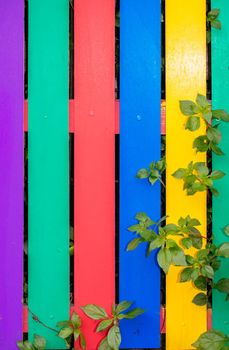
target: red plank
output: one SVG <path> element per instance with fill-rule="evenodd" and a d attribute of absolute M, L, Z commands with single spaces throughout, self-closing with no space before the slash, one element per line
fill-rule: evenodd
<path fill-rule="evenodd" d="M 75 100 L 70 100 L 69 103 L 69 130 L 70 134 L 75 132 L 74 127 L 74 111 L 76 102 L 73 101 Z M 161 106 L 161 134 L 165 136 L 166 130 L 166 110 L 165 101 L 162 101 Z M 120 107 L 119 100 L 116 100 L 115 105 L 115 134 L 119 134 L 119 119 Z M 28 130 L 28 106 L 27 99 L 24 103 L 24 131 L 27 132 Z"/>
<path fill-rule="evenodd" d="M 90 303 L 103 305 L 108 311 L 115 298 L 115 170 L 115 99 L 114 59 L 115 55 L 114 34 L 115 0 L 77 0 L 75 4 L 75 97 L 77 109 L 74 118 L 74 123 L 77 133 L 75 137 L 74 157 L 74 165 L 75 199 L 74 203 L 75 235 L 75 251 L 74 280 L 75 306 L 78 312 L 80 306 Z M 83 316 L 85 333 L 88 340 L 87 349 L 94 350 L 97 346 L 101 337 L 94 332 L 94 323 Z"/>

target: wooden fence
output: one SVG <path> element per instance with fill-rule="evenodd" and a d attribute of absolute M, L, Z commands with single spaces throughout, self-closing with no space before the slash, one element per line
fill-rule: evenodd
<path fill-rule="evenodd" d="M 152 187 L 136 179 L 136 171 L 161 157 L 161 48 L 163 39 L 161 33 L 161 0 L 120 0 L 120 105 L 115 99 L 115 0 L 74 0 L 74 99 L 69 100 L 69 0 L 28 0 L 28 102 L 24 102 L 24 0 L 8 0 L 0 3 L 0 260 L 0 349 L 15 350 L 24 330 L 32 340 L 34 333 L 47 337 L 47 349 L 64 349 L 64 342 L 34 319 L 28 309 L 51 327 L 55 327 L 57 322 L 69 318 L 70 307 L 82 315 L 88 350 L 95 350 L 101 338 L 94 330 L 94 323 L 80 312 L 80 306 L 92 302 L 110 310 L 113 301 L 130 300 L 147 312 L 130 322 L 121 321 L 122 348 L 160 349 L 160 332 L 163 327 L 160 286 L 160 270 L 153 255 L 144 260 L 144 247 L 130 253 L 125 248 L 133 235 L 126 229 L 133 224 L 136 212 L 144 211 L 157 220 L 161 215 L 161 189 L 159 183 Z M 189 214 L 202 222 L 202 233 L 206 232 L 206 192 L 190 197 L 185 195 L 179 183 L 170 175 L 179 167 L 185 166 L 192 160 L 205 161 L 205 156 L 196 154 L 192 147 L 194 135 L 184 130 L 184 118 L 179 109 L 179 100 L 195 98 L 198 92 L 206 95 L 206 0 L 165 0 L 166 94 L 166 213 L 172 221 Z M 173 350 L 192 349 L 191 345 L 207 327 L 207 306 L 199 307 L 190 302 L 197 291 L 192 285 L 178 283 L 179 268 L 173 267 L 166 278 L 166 349 Z M 214 106 L 229 109 L 229 77 L 228 68 L 229 46 L 229 0 L 212 0 L 212 7 L 221 7 L 222 30 L 212 30 L 212 98 Z M 24 131 L 28 132 L 28 308 L 23 303 L 23 279 L 24 185 Z M 220 228 L 228 223 L 229 180 L 226 176 L 220 183 L 222 195 L 213 201 L 213 225 L 215 241 L 220 244 L 224 239 Z M 213 294 L 212 319 L 214 328 L 229 333 L 228 304 L 216 290 Z M 70 211 L 74 211 L 74 296 L 70 300 L 69 223 Z M 119 188 L 115 190 L 115 136 L 120 133 Z M 222 158 L 213 156 L 213 163 L 229 174 L 229 155 Z M 69 160 L 74 157 L 74 200 L 70 197 Z M 229 154 L 228 126 L 222 126 L 224 152 Z M 69 131 L 74 137 L 74 153 L 69 156 Z M 227 273 L 229 266 L 226 261 L 218 277 Z M 118 263 L 115 269 L 115 250 Z M 115 220 L 115 211 L 119 217 L 119 221 Z"/>

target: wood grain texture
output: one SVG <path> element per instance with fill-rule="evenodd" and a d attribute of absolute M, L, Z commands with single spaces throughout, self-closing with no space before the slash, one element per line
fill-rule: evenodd
<path fill-rule="evenodd" d="M 29 262 L 28 273 L 29 294 L 28 298 L 29 308 L 40 320 L 49 326 L 56 327 L 57 322 L 69 318 L 69 178 L 69 154 L 68 113 L 68 60 L 69 0 L 29 0 L 29 68 L 28 73 L 29 79 L 28 122 L 29 158 L 28 167 L 29 189 L 29 233 L 28 258 Z M 53 349 L 66 348 L 63 340 L 57 337 L 55 333 L 34 321 L 30 313 L 29 318 L 29 339 L 33 338 L 34 333 L 44 336 L 47 340 L 47 349 Z"/>
<path fill-rule="evenodd" d="M 115 299 L 115 119 L 114 66 L 114 20 L 115 0 L 77 0 L 75 4 L 75 95 L 76 101 L 74 123 L 75 128 L 74 165 L 75 198 L 74 205 L 75 252 L 74 279 L 75 306 L 78 311 L 81 306 L 89 303 L 93 303 L 103 306 L 110 312 L 112 303 Z M 87 349 L 92 350 L 96 349 L 102 335 L 94 333 L 95 323 L 83 315 L 83 326 L 87 339 Z"/>
<path fill-rule="evenodd" d="M 133 252 L 126 252 L 128 242 L 134 237 L 132 233 L 128 231 L 128 227 L 134 224 L 137 212 L 145 212 L 154 220 L 158 220 L 160 216 L 160 185 L 151 186 L 148 181 L 142 181 L 136 178 L 137 171 L 144 167 L 148 167 L 151 162 L 159 160 L 160 156 L 160 79 L 160 58 L 161 52 L 160 39 L 160 1 L 144 0 L 140 2 L 136 0 L 121 0 L 121 15 L 120 79 L 120 193 L 119 282 L 119 301 L 126 300 L 134 302 L 135 307 L 140 307 L 146 310 L 144 314 L 131 321 L 125 320 L 121 322 L 122 341 L 121 348 L 160 348 L 160 273 L 154 254 L 146 259 L 146 246 L 139 247 Z"/>
<path fill-rule="evenodd" d="M 167 167 L 166 190 L 166 213 L 169 217 L 168 223 L 176 223 L 179 217 L 189 215 L 199 219 L 202 224 L 201 231 L 206 236 L 206 193 L 199 193 L 193 196 L 187 196 L 182 188 L 182 181 L 174 178 L 171 174 L 180 167 L 186 167 L 190 161 L 205 161 L 205 155 L 196 155 L 192 145 L 194 138 L 206 132 L 203 125 L 199 131 L 193 133 L 184 129 L 184 125 L 186 118 L 179 110 L 179 100 L 195 100 L 197 93 L 206 94 L 206 0 L 194 0 L 190 3 L 182 0 L 166 0 L 166 151 Z M 166 300 L 166 328 L 167 336 L 166 345 L 168 350 L 177 350 L 192 349 L 191 345 L 206 328 L 207 317 L 205 307 L 199 307 L 193 304 L 192 300 L 197 291 L 190 283 L 178 283 L 180 268 L 172 267 L 167 277 Z"/>
<path fill-rule="evenodd" d="M 22 309 L 23 287 L 23 193 L 24 180 L 23 178 L 24 166 L 23 112 L 24 88 L 23 78 L 24 76 L 24 64 L 23 60 L 24 50 L 24 1 L 20 0 L 11 0 L 0 3 L 0 35 L 1 39 L 0 52 L 0 257 L 1 261 L 0 266 L 0 349 L 17 350 L 16 341 L 22 338 Z"/>
<path fill-rule="evenodd" d="M 220 8 L 220 18 L 222 25 L 222 29 L 220 30 L 212 29 L 212 99 L 213 109 L 225 109 L 229 113 L 229 102 L 228 98 L 229 90 L 229 72 L 228 68 L 229 46 L 229 25 L 228 21 L 229 15 L 229 4 L 227 0 L 212 0 L 212 8 Z M 220 145 L 225 155 L 220 157 L 213 154 L 213 169 L 219 169 L 226 173 L 225 177 L 217 183 L 217 188 L 220 192 L 220 196 L 216 198 L 213 198 L 213 225 L 214 243 L 218 245 L 224 242 L 229 242 L 228 237 L 222 232 L 222 228 L 229 224 L 229 209 L 228 205 L 229 191 L 229 137 L 228 139 L 229 128 L 228 124 L 222 123 L 219 128 L 222 134 L 222 141 Z M 225 299 L 225 295 L 213 289 L 213 305 L 212 309 L 213 313 L 213 328 L 221 331 L 228 335 L 229 332 L 229 303 Z M 224 259 L 220 269 L 216 274 L 215 282 L 217 282 L 220 278 L 229 278 L 229 259 Z"/>

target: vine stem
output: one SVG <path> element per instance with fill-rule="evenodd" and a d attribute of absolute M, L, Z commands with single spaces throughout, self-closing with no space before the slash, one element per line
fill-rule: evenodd
<path fill-rule="evenodd" d="M 39 319 L 37 315 L 35 315 L 28 307 L 28 310 L 32 317 L 34 321 L 35 321 L 40 324 L 44 327 L 56 333 L 59 333 L 58 330 L 55 329 L 47 325 Z"/>

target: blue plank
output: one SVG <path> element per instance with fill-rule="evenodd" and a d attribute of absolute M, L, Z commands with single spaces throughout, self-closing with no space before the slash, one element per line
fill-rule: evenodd
<path fill-rule="evenodd" d="M 148 260 L 145 256 L 146 247 L 139 247 L 133 252 L 126 252 L 127 243 L 133 238 L 133 234 L 126 229 L 134 223 L 135 214 L 140 211 L 144 211 L 153 219 L 158 219 L 160 215 L 160 184 L 152 186 L 146 181 L 136 179 L 136 173 L 140 168 L 149 166 L 150 162 L 160 158 L 160 112 L 161 84 L 160 67 L 161 45 L 160 18 L 161 14 L 160 7 L 160 0 L 121 0 L 120 9 L 121 26 L 120 31 L 120 157 L 120 222 L 119 299 L 133 301 L 137 307 L 141 307 L 146 310 L 145 314 L 131 321 L 125 320 L 121 322 L 122 341 L 121 348 L 160 348 L 160 272 L 153 254 Z"/>

